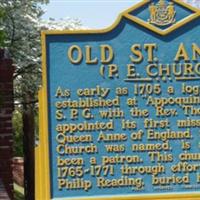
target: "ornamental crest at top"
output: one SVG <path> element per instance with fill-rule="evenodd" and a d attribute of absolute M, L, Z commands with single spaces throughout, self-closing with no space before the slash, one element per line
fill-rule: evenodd
<path fill-rule="evenodd" d="M 171 2 L 167 4 L 165 1 L 166 0 L 158 0 L 160 1 L 156 4 L 152 3 L 149 5 L 150 16 L 149 23 L 154 24 L 158 26 L 164 26 L 172 24 L 176 22 L 175 15 L 176 17 L 176 12 L 174 7 L 174 3 L 172 2 Z"/>

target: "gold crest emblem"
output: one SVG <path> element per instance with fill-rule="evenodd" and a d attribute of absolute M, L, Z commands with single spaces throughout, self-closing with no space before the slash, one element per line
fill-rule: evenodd
<path fill-rule="evenodd" d="M 168 4 L 164 1 L 166 0 L 159 0 L 159 2 L 157 4 L 151 3 L 149 7 L 150 15 L 149 23 L 154 24 L 160 26 L 164 26 L 169 25 L 175 23 L 176 19 L 175 18 L 176 13 L 173 2 L 171 2 Z"/>

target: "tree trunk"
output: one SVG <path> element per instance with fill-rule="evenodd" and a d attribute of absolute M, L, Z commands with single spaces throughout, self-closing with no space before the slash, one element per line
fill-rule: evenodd
<path fill-rule="evenodd" d="M 34 107 L 33 105 L 29 105 L 25 102 L 29 102 L 31 100 L 31 96 L 27 96 L 23 107 L 23 122 L 24 142 L 24 179 L 25 195 L 25 199 L 28 200 L 35 200 L 35 196 L 34 179 L 34 156 L 35 136 L 35 128 L 34 111 Z"/>

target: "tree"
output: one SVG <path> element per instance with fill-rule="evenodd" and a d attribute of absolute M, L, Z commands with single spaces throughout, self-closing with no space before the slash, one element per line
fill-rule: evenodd
<path fill-rule="evenodd" d="M 56 19 L 51 18 L 48 20 L 42 20 L 39 22 L 39 26 L 41 30 L 63 30 L 67 29 L 68 30 L 85 29 L 82 25 L 80 20 L 78 19 L 74 19 L 67 17 L 68 18 L 64 18 L 59 20 L 54 20 Z"/>
<path fill-rule="evenodd" d="M 40 2 L 45 2 L 40 0 L 15 0 L 17 1 L 9 0 L 1 0 L 0 6 L 4 8 L 6 12 L 6 16 L 3 22 L 3 27 L 6 33 L 6 47 L 8 48 L 15 65 L 16 69 L 14 79 L 15 77 L 15 97 L 18 102 L 24 102 L 24 96 L 28 92 L 32 97 L 33 102 L 38 100 L 36 95 L 35 95 L 41 82 L 41 63 L 40 56 L 41 58 L 40 43 L 40 29 L 74 29 L 77 27 L 81 27 L 80 21 L 68 19 L 64 20 L 56 21 L 52 19 L 44 21 L 41 21 L 40 18 L 43 13 L 42 8 L 37 4 Z"/>
<path fill-rule="evenodd" d="M 22 111 L 21 113 L 19 109 L 16 109 L 13 114 L 13 128 L 15 133 L 14 136 L 14 156 L 19 157 L 23 157 L 23 129 L 22 125 L 23 127 L 22 118 Z"/>
<path fill-rule="evenodd" d="M 43 30 L 56 29 L 60 30 L 65 29 L 72 29 L 81 28 L 81 24 L 79 20 L 67 18 L 56 21 L 52 18 L 48 20 L 41 20 L 40 18 L 43 12 L 40 6 L 38 6 L 38 2 L 44 2 L 42 1 L 25 1 L 1 0 L 0 5 L 4 10 L 6 14 L 4 20 L 0 23 L 2 28 L 6 34 L 5 46 L 9 51 L 14 62 L 15 68 L 14 80 L 15 90 L 15 102 L 17 107 L 23 105 L 23 107 L 26 111 L 27 106 L 33 105 L 34 112 L 32 113 L 37 113 L 37 107 L 36 107 L 38 99 L 37 98 L 37 94 L 38 88 L 41 84 L 41 66 L 40 31 Z M 21 108 L 16 110 L 22 112 L 24 110 L 20 107 Z M 18 118 L 21 116 L 17 115 L 14 119 Z"/>
<path fill-rule="evenodd" d="M 6 36 L 4 42 L 5 47 L 9 50 L 12 59 L 13 59 L 15 67 L 14 80 L 14 93 L 17 110 L 13 119 L 16 129 L 16 133 L 15 138 L 18 139 L 18 143 L 20 146 L 20 132 L 23 131 L 25 164 L 25 194 L 27 200 L 34 200 L 34 153 L 36 125 L 35 120 L 37 112 L 37 93 L 39 85 L 41 85 L 41 66 L 40 33 L 41 29 L 73 29 L 80 26 L 80 21 L 67 19 L 68 20 L 60 20 L 58 23 L 52 19 L 45 21 L 41 21 L 40 17 L 44 13 L 38 3 L 46 3 L 46 1 L 34 0 L 1 0 L 0 7 L 4 10 L 5 16 L 0 24 L 1 29 L 4 31 Z M 20 119 L 23 125 L 22 127 L 15 121 Z M 19 148 L 17 152 L 21 152 Z"/>
<path fill-rule="evenodd" d="M 1 0 L 0 6 L 5 10 L 5 16 L 2 22 L 2 26 L 6 36 L 4 44 L 9 51 L 13 60 L 15 67 L 14 83 L 15 87 L 15 102 L 23 104 L 22 111 L 22 118 L 24 134 L 23 135 L 24 140 L 24 144 L 25 166 L 25 195 L 26 199 L 34 200 L 34 196 L 34 138 L 34 124 L 32 119 L 34 118 L 34 106 L 31 104 L 29 107 L 27 100 L 28 98 L 34 101 L 35 96 L 37 89 L 37 84 L 39 84 L 41 71 L 40 68 L 40 62 L 39 57 L 40 55 L 38 50 L 40 42 L 39 37 L 39 30 L 37 26 L 37 22 L 39 18 L 43 13 L 41 9 L 37 3 L 40 1 L 27 0 L 29 1 L 21 0 Z M 30 125 L 30 129 L 26 128 Z"/>
<path fill-rule="evenodd" d="M 4 27 L 0 26 L 0 47 L 3 46 L 3 43 L 5 35 L 3 29 L 3 28 Z M 1 23 L 2 22 L 4 15 L 4 11 L 2 7 L 0 5 L 0 25 Z"/>

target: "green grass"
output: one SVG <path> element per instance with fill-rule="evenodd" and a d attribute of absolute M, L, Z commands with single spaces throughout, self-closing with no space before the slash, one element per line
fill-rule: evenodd
<path fill-rule="evenodd" d="M 20 192 L 16 191 L 14 193 L 14 199 L 17 200 L 24 200 L 24 194 L 23 196 Z"/>
<path fill-rule="evenodd" d="M 24 189 L 18 185 L 16 184 L 14 184 L 14 199 L 17 200 L 24 200 Z"/>

